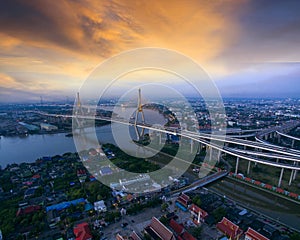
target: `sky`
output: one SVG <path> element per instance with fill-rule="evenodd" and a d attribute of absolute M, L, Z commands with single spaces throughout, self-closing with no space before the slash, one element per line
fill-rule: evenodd
<path fill-rule="evenodd" d="M 299 97 L 300 89 L 299 79 L 300 75 L 300 1 L 234 0 L 211 1 L 207 0 L 170 1 L 160 0 L 147 1 L 95 0 L 33 0 L 29 1 L 19 0 L 0 1 L 0 102 L 39 101 L 41 96 L 47 100 L 72 98 L 89 75 L 100 63 L 121 52 L 144 47 L 156 47 L 169 49 L 180 52 L 197 62 L 215 82 L 223 97 Z"/>

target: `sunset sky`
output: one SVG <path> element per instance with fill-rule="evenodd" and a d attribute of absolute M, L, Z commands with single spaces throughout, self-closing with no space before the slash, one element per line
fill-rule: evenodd
<path fill-rule="evenodd" d="M 218 1 L 201 0 L 173 1 L 144 1 L 60 0 L 18 0 L 0 1 L 0 102 L 21 101 L 39 101 L 41 95 L 45 100 L 64 99 L 66 95 L 72 99 L 88 75 L 97 65 L 106 59 L 123 51 L 143 47 L 158 47 L 172 49 L 190 57 L 203 67 L 216 83 L 222 95 L 228 97 L 300 97 L 300 1 L 248 1 L 244 0 Z"/>

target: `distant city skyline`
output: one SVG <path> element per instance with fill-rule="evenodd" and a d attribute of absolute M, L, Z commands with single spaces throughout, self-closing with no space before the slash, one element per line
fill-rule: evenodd
<path fill-rule="evenodd" d="M 65 1 L 24 1 L 14 0 L 0 2 L 0 102 L 39 102 L 42 95 L 44 100 L 56 100 L 74 97 L 81 85 L 95 67 L 106 59 L 122 52 L 141 47 L 160 47 L 177 51 L 195 60 L 213 79 L 223 97 L 299 97 L 300 89 L 299 79 L 300 75 L 300 30 L 299 1 L 221 1 L 217 2 L 207 1 L 172 1 L 172 3 L 157 1 L 105 1 L 87 0 Z M 134 77 L 131 83 L 143 84 L 143 80 Z"/>

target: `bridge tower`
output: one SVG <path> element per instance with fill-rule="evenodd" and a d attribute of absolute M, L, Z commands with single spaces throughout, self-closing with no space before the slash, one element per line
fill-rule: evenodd
<path fill-rule="evenodd" d="M 138 103 L 136 112 L 135 117 L 134 126 L 137 138 L 138 141 L 142 140 L 144 136 L 144 128 L 140 129 L 142 130 L 140 132 L 137 125 L 138 123 L 138 118 L 140 114 L 141 116 L 142 124 L 145 124 L 145 118 L 142 105 L 141 96 L 141 90 L 139 87 L 138 92 Z"/>
<path fill-rule="evenodd" d="M 76 97 L 75 101 L 76 105 L 75 112 L 75 120 L 77 124 L 78 129 L 79 128 L 80 128 L 84 127 L 82 126 L 83 120 L 79 121 L 78 117 L 77 117 L 78 115 L 82 116 L 84 115 L 82 106 L 79 93 L 78 91 Z"/>

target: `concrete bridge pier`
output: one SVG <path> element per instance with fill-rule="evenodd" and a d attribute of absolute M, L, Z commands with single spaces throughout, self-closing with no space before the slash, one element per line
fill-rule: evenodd
<path fill-rule="evenodd" d="M 291 173 L 289 181 L 289 187 L 291 184 L 293 179 L 294 171 L 296 170 L 292 170 Z"/>
<path fill-rule="evenodd" d="M 281 141 L 281 136 L 282 135 L 278 134 L 278 143 L 282 142 Z"/>
<path fill-rule="evenodd" d="M 221 157 L 221 150 L 218 150 L 217 161 L 219 164 Z"/>
<path fill-rule="evenodd" d="M 239 173 L 238 172 L 239 159 L 241 158 L 237 157 L 236 162 L 235 174 Z"/>
<path fill-rule="evenodd" d="M 295 140 L 296 139 L 292 139 L 292 142 L 291 147 L 294 148 Z"/>
<path fill-rule="evenodd" d="M 298 170 L 294 170 L 293 180 L 295 180 L 298 172 Z M 298 162 L 295 162 L 295 166 L 298 166 Z"/>
<path fill-rule="evenodd" d="M 209 161 L 213 160 L 212 159 L 213 150 L 212 147 L 210 147 L 209 152 Z"/>
<path fill-rule="evenodd" d="M 191 148 L 190 146 L 190 152 L 193 153 L 194 145 L 194 141 L 192 140 L 191 139 L 190 144 Z"/>
<path fill-rule="evenodd" d="M 267 142 L 268 139 L 268 135 L 267 133 L 264 137 Z"/>
<path fill-rule="evenodd" d="M 284 168 L 282 168 L 281 171 L 279 179 L 278 186 L 279 188 L 281 186 L 283 174 L 284 172 Z"/>
<path fill-rule="evenodd" d="M 295 180 L 297 175 L 298 170 L 294 170 L 294 173 L 293 180 Z"/>
<path fill-rule="evenodd" d="M 248 176 L 250 173 L 251 161 L 248 161 L 247 174 Z"/>

